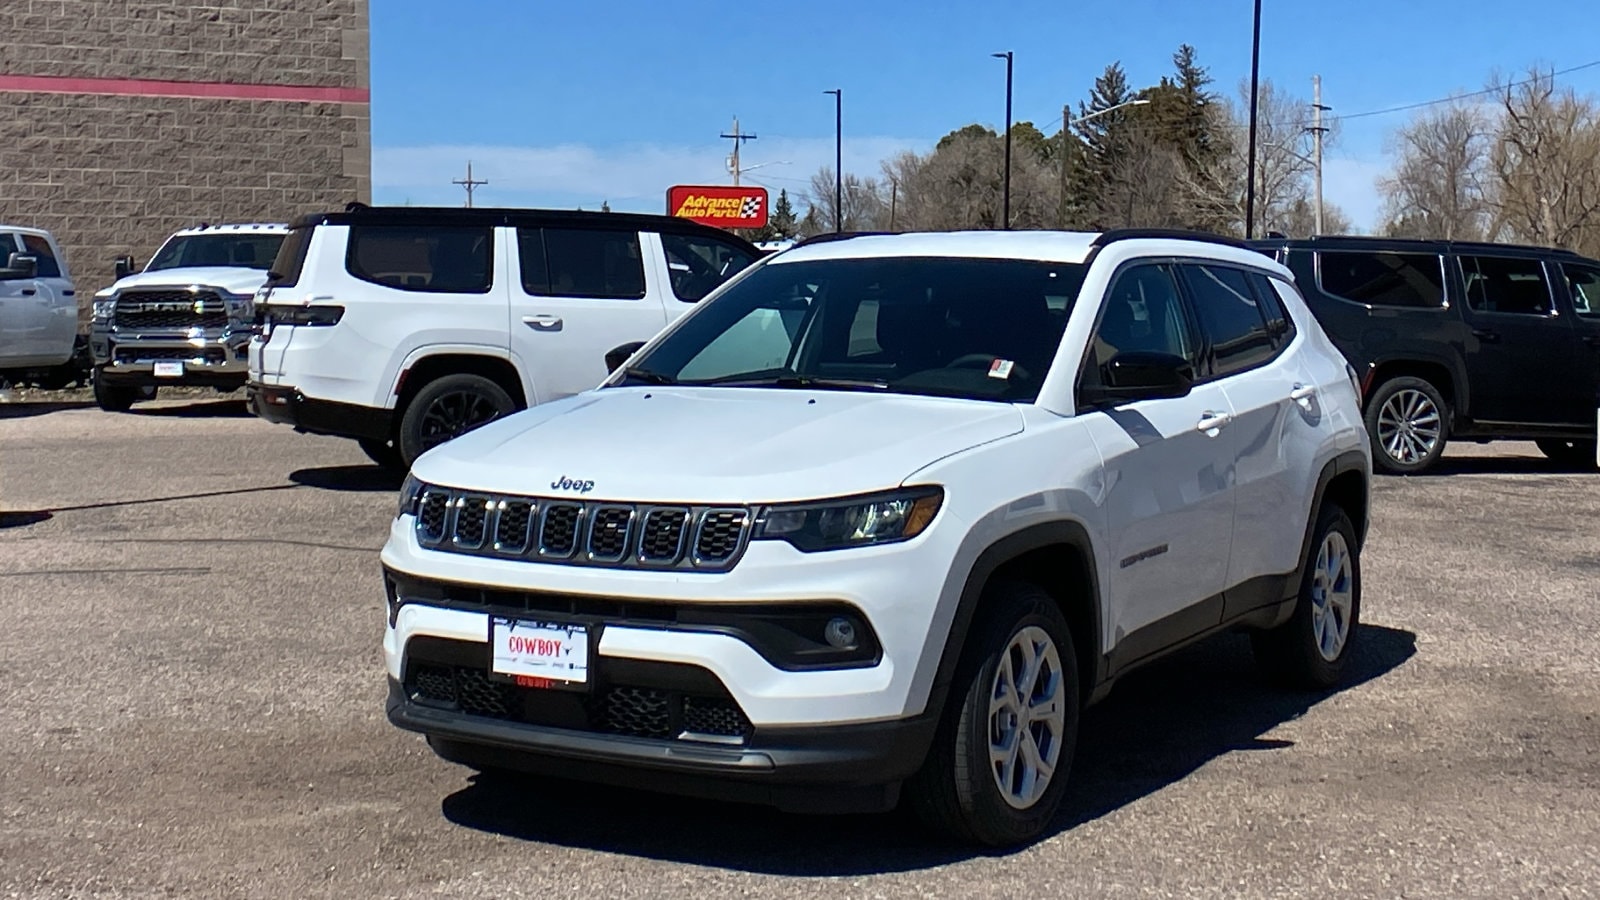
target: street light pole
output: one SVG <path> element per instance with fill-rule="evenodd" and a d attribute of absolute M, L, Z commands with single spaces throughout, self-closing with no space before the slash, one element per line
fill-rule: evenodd
<path fill-rule="evenodd" d="M 1011 166 L 1013 69 L 1014 57 L 1013 50 L 1000 53 L 992 53 L 993 58 L 1003 58 L 1006 62 L 1006 100 L 1005 123 L 1003 191 L 1002 230 L 1009 230 Z"/>
<path fill-rule="evenodd" d="M 1256 163 L 1259 56 L 1261 15 L 1261 0 L 1254 0 L 1254 10 L 1251 70 L 1247 173 L 1245 239 L 1253 238 Z"/>
<path fill-rule="evenodd" d="M 842 221 L 843 217 L 842 202 L 842 89 L 827 90 L 823 93 L 833 95 L 836 100 L 836 146 L 834 232 L 838 233 L 842 232 Z"/>

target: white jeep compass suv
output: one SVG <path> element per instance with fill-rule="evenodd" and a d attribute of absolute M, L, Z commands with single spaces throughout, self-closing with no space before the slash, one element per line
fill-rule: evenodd
<path fill-rule="evenodd" d="M 1029 840 L 1047 828 L 1063 796 L 1082 709 L 1128 671 L 1190 641 L 1233 626 L 1253 630 L 1257 657 L 1272 674 L 1308 687 L 1335 685 L 1359 635 L 1360 551 L 1367 521 L 1370 456 L 1352 372 L 1310 315 L 1284 267 L 1232 241 L 1180 233 L 1134 231 L 1100 234 L 998 232 L 856 236 L 812 241 L 753 265 L 637 352 L 598 389 L 500 420 L 428 452 L 413 464 L 386 547 L 388 716 L 451 761 L 816 810 L 883 809 L 904 797 L 934 823 L 968 840 L 999 846 Z"/>

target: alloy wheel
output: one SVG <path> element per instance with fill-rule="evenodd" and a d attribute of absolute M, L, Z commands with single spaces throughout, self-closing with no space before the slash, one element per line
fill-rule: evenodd
<path fill-rule="evenodd" d="M 1412 465 L 1429 457 L 1438 445 L 1442 432 L 1442 417 L 1438 408 L 1423 391 L 1406 388 L 1396 392 L 1386 400 L 1380 411 L 1378 419 L 1379 441 L 1386 454 L 1398 463 Z"/>
<path fill-rule="evenodd" d="M 499 417 L 499 410 L 490 399 L 475 391 L 465 390 L 446 393 L 434 399 L 427 409 L 422 420 L 421 441 L 424 451 L 461 435 Z"/>
<path fill-rule="evenodd" d="M 998 663 L 991 690 L 988 730 L 991 771 L 1002 797 L 1012 808 L 1027 809 L 1039 801 L 1048 787 L 1062 750 L 1066 708 L 1062 695 L 1062 674 L 1059 653 L 1049 634 L 1038 626 L 1028 626 L 1018 631 L 1009 642 Z"/>
<path fill-rule="evenodd" d="M 1319 549 L 1311 587 L 1311 618 L 1314 640 L 1323 659 L 1332 662 L 1338 659 L 1348 639 L 1354 598 L 1353 591 L 1353 570 L 1349 548 L 1344 536 L 1337 531 L 1330 531 L 1325 537 Z"/>

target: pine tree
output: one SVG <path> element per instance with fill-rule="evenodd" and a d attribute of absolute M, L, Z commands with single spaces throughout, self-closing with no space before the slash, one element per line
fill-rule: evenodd
<path fill-rule="evenodd" d="M 791 239 L 797 235 L 799 226 L 797 216 L 786 190 L 780 190 L 779 196 L 773 208 L 767 228 L 772 234 L 774 239 Z"/>

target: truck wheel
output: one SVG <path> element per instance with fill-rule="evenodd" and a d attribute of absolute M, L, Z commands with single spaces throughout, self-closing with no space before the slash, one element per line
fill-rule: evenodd
<path fill-rule="evenodd" d="M 382 468 L 399 472 L 403 472 L 406 467 L 399 448 L 389 441 L 369 438 L 360 438 L 357 443 L 372 462 Z"/>
<path fill-rule="evenodd" d="M 1449 407 L 1436 388 L 1429 381 L 1409 376 L 1401 376 L 1383 382 L 1374 393 L 1364 413 L 1375 467 L 1390 474 L 1417 474 L 1433 466 L 1444 450 L 1448 436 Z"/>
<path fill-rule="evenodd" d="M 515 403 L 506 391 L 488 378 L 471 374 L 454 374 L 435 379 L 420 389 L 407 406 L 400 424 L 398 445 L 403 462 L 408 467 L 427 450 L 516 410 Z"/>
<path fill-rule="evenodd" d="M 136 400 L 149 399 L 145 395 L 145 389 L 132 385 L 108 384 L 98 368 L 92 375 L 93 393 L 96 403 L 100 409 L 110 412 L 127 412 Z"/>
<path fill-rule="evenodd" d="M 1035 585 L 1007 581 L 987 589 L 958 666 L 949 701 L 922 769 L 907 783 L 907 798 L 924 822 L 961 840 L 991 846 L 1011 846 L 1037 838 L 1050 826 L 1062 800 L 1075 747 L 1079 718 L 1079 689 L 1076 660 L 1070 630 L 1054 598 Z"/>
<path fill-rule="evenodd" d="M 1596 469 L 1596 442 L 1583 440 L 1539 439 L 1536 443 L 1541 452 L 1553 462 L 1562 467 L 1587 471 Z"/>
<path fill-rule="evenodd" d="M 1358 632 L 1361 594 L 1360 551 L 1354 527 L 1344 510 L 1330 503 L 1321 511 L 1304 566 L 1304 572 L 1294 612 L 1288 622 L 1274 629 L 1251 633 L 1253 651 L 1260 668 L 1273 679 L 1295 687 L 1318 690 L 1332 688 L 1340 682 Z"/>

